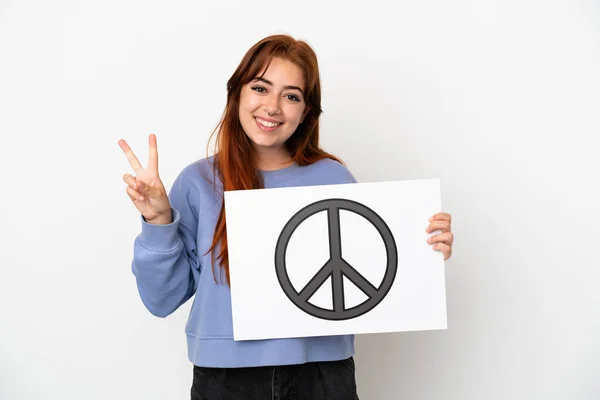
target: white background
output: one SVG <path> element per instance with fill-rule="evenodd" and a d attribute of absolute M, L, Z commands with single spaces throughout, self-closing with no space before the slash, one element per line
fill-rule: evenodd
<path fill-rule="evenodd" d="M 373 333 L 441 329 L 447 329 L 444 269 L 443 254 L 432 250 L 426 239 L 441 232 L 427 233 L 428 218 L 440 210 L 440 181 L 435 179 L 412 181 L 368 183 L 237 191 L 226 192 L 225 197 L 228 247 L 230 267 L 233 327 L 236 340 L 365 333 Z M 369 311 L 350 319 L 335 321 L 316 317 L 302 310 L 288 298 L 281 285 L 274 267 L 274 256 L 281 232 L 298 211 L 315 202 L 335 198 L 348 199 L 368 207 L 385 223 L 393 237 L 397 261 L 393 284 L 382 300 Z M 381 288 L 387 266 L 386 246 L 381 234 L 372 222 L 357 213 L 339 209 L 340 252 L 343 259 L 376 288 Z M 294 289 L 299 293 L 329 260 L 329 220 L 327 210 L 306 217 L 294 230 L 285 246 L 285 270 Z M 327 279 L 307 302 L 333 311 L 331 274 Z M 343 284 L 345 309 L 360 304 L 369 298 L 351 282 L 346 280 Z"/>
<path fill-rule="evenodd" d="M 345 160 L 359 181 L 441 178 L 444 210 L 453 214 L 454 255 L 446 264 L 449 330 L 357 337 L 357 377 L 361 399 L 503 399 L 588 400 L 600 398 L 599 143 L 600 119 L 600 5 L 594 1 L 561 0 L 477 1 L 262 2 L 53 1 L 0 0 L 0 171 L 1 175 L 0 328 L 0 399 L 186 399 L 193 373 L 186 356 L 184 329 L 190 303 L 166 319 L 154 318 L 141 304 L 130 269 L 133 241 L 140 229 L 139 216 L 126 195 L 122 175 L 131 170 L 116 141 L 126 137 L 142 160 L 146 160 L 148 133 L 158 134 L 162 176 L 168 188 L 183 166 L 206 154 L 206 143 L 224 108 L 226 82 L 248 48 L 267 34 L 286 32 L 309 41 L 319 56 L 323 87 L 322 145 Z"/>

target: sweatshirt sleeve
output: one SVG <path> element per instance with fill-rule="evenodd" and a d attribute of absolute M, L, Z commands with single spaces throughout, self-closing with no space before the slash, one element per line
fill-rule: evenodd
<path fill-rule="evenodd" d="M 197 252 L 197 238 L 199 195 L 191 179 L 186 179 L 186 169 L 175 180 L 169 195 L 173 221 L 169 224 L 161 225 L 149 224 L 141 215 L 142 232 L 135 238 L 132 271 L 135 276 L 138 289 L 142 302 L 153 315 L 164 318 L 169 315 L 194 295 L 196 288 L 195 282 L 199 274 L 200 268 Z"/>

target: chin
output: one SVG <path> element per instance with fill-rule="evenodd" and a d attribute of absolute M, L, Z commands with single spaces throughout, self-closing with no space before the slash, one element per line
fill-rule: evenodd
<path fill-rule="evenodd" d="M 254 146 L 266 148 L 278 148 L 284 145 L 285 141 L 281 141 L 278 137 L 260 132 L 252 134 L 254 135 L 249 135 L 249 137 Z"/>
<path fill-rule="evenodd" d="M 253 145 L 258 148 L 270 149 L 274 149 L 282 147 L 285 144 L 283 143 L 274 142 L 270 141 L 252 140 Z"/>

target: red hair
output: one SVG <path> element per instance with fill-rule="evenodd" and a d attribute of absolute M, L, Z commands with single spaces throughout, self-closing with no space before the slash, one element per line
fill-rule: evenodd
<path fill-rule="evenodd" d="M 320 80 L 316 54 L 307 43 L 293 38 L 287 35 L 275 35 L 264 38 L 250 48 L 227 83 L 227 101 L 223 116 L 216 129 L 218 133 L 216 138 L 214 163 L 225 191 L 232 190 L 258 189 L 263 187 L 261 176 L 256 167 L 256 154 L 251 142 L 243 130 L 239 118 L 239 103 L 242 87 L 256 78 L 267 70 L 273 57 L 278 57 L 294 63 L 303 71 L 305 84 L 305 100 L 307 113 L 303 121 L 285 144 L 295 165 L 306 166 L 325 158 L 329 158 L 342 163 L 340 159 L 322 150 L 319 146 L 319 117 L 322 112 L 321 104 Z M 212 252 L 212 268 L 215 282 L 217 278 L 214 266 L 216 246 L 220 247 L 217 259 L 220 263 L 221 273 L 225 273 L 227 284 L 230 284 L 228 249 L 227 243 L 225 210 L 223 202 L 217 222 L 211 246 L 208 252 Z"/>

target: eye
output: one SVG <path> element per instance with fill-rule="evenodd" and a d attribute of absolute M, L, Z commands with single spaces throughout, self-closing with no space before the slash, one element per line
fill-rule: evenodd
<path fill-rule="evenodd" d="M 300 98 L 298 96 L 291 94 L 286 96 L 288 97 L 287 98 L 295 102 L 300 102 Z"/>
<path fill-rule="evenodd" d="M 254 86 L 250 88 L 253 89 L 251 90 L 261 93 L 265 93 L 266 91 L 266 89 L 264 87 L 260 86 Z"/>

